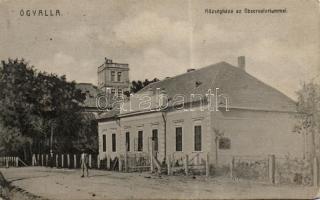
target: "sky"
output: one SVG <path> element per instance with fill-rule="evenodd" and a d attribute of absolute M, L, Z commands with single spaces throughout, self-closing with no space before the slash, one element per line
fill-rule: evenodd
<path fill-rule="evenodd" d="M 267 1 L 257 0 L 212 0 L 208 1 L 184 0 L 103 0 L 58 0 L 54 1 L 42 0 L 0 0 L 0 59 L 15 58 L 23 58 L 40 71 L 45 71 L 67 76 L 68 80 L 97 84 L 97 67 L 103 63 L 105 57 L 120 63 L 128 63 L 130 68 L 130 80 L 137 80 L 169 77 L 183 73 L 190 68 L 199 68 L 222 61 L 237 65 L 237 56 L 246 56 L 246 71 L 266 83 L 278 89 L 295 100 L 295 93 L 303 82 L 307 82 L 311 80 L 319 80 L 320 68 L 320 16 L 318 0 L 285 0 L 279 1 L 271 0 Z M 286 8 L 287 14 L 205 14 L 205 9 L 245 9 L 243 8 L 256 9 L 262 8 L 281 9 Z M 20 16 L 20 10 L 59 10 L 62 16 Z"/>

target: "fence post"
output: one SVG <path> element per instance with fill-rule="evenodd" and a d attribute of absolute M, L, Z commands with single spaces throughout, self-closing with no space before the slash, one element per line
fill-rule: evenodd
<path fill-rule="evenodd" d="M 32 154 L 32 166 L 36 165 L 35 164 L 35 156 L 36 155 Z"/>
<path fill-rule="evenodd" d="M 209 153 L 207 153 L 206 156 L 206 160 L 205 165 L 206 163 L 205 167 L 206 171 L 206 176 L 209 176 L 210 175 L 209 162 Z"/>
<path fill-rule="evenodd" d="M 70 154 L 67 154 L 67 168 L 70 168 Z"/>
<path fill-rule="evenodd" d="M 275 182 L 275 155 L 270 155 L 269 158 L 268 162 L 269 170 L 269 179 L 272 184 L 276 183 Z"/>
<path fill-rule="evenodd" d="M 58 154 L 56 154 L 55 157 L 55 162 L 57 169 L 58 167 Z"/>
<path fill-rule="evenodd" d="M 10 167 L 9 166 L 9 161 L 7 156 L 6 158 L 6 168 Z"/>
<path fill-rule="evenodd" d="M 41 165 L 44 166 L 44 156 L 45 155 L 41 154 Z"/>
<path fill-rule="evenodd" d="M 184 166 L 185 170 L 185 174 L 188 175 L 189 174 L 188 171 L 188 155 L 185 155 Z"/>
<path fill-rule="evenodd" d="M 230 169 L 230 178 L 233 179 L 234 177 L 234 172 L 235 158 L 233 155 L 230 163 L 230 167 L 229 165 Z"/>
<path fill-rule="evenodd" d="M 92 168 L 92 156 L 93 155 L 89 154 L 89 168 Z"/>
<path fill-rule="evenodd" d="M 97 158 L 97 168 L 100 169 L 100 157 L 98 153 Z"/>
<path fill-rule="evenodd" d="M 18 157 L 15 157 L 15 164 L 17 168 L 19 166 L 19 162 Z"/>
<path fill-rule="evenodd" d="M 48 154 L 45 154 L 45 166 L 48 166 Z"/>
<path fill-rule="evenodd" d="M 319 165 L 317 157 L 314 157 L 313 162 L 313 186 L 319 186 Z"/>
<path fill-rule="evenodd" d="M 150 157 L 150 169 L 151 173 L 154 172 L 153 158 L 154 154 L 153 149 L 154 151 L 154 142 L 155 141 L 151 140 L 151 144 Z"/>
<path fill-rule="evenodd" d="M 128 143 L 126 143 L 126 147 L 125 151 L 124 158 L 125 172 L 128 172 L 128 151 L 127 153 L 128 147 Z"/>
<path fill-rule="evenodd" d="M 77 168 L 77 163 L 76 154 L 74 154 L 73 157 L 73 167 L 76 168 Z"/>
<path fill-rule="evenodd" d="M 171 159 L 169 154 L 167 157 L 167 171 L 168 175 L 172 175 L 171 164 Z"/>
<path fill-rule="evenodd" d="M 122 171 L 122 161 L 120 153 L 119 155 L 118 162 L 119 172 Z"/>
<path fill-rule="evenodd" d="M 61 154 L 61 168 L 64 168 L 64 154 Z"/>
<path fill-rule="evenodd" d="M 107 155 L 107 169 L 110 170 L 110 155 Z"/>

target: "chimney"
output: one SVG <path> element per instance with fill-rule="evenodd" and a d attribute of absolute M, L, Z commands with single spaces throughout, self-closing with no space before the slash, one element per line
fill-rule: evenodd
<path fill-rule="evenodd" d="M 191 68 L 186 70 L 188 71 L 186 72 L 191 72 L 196 70 L 193 68 Z"/>
<path fill-rule="evenodd" d="M 245 56 L 239 56 L 238 59 L 238 67 L 245 71 Z"/>
<path fill-rule="evenodd" d="M 112 63 L 112 60 L 107 58 L 106 56 L 105 59 L 105 63 L 107 64 Z"/>

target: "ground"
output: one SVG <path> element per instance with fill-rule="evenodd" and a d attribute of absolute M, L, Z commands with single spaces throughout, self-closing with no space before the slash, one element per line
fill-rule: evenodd
<path fill-rule="evenodd" d="M 130 199 L 134 198 L 141 199 L 162 199 L 166 198 L 171 199 L 193 199 L 197 198 L 206 199 L 232 198 L 232 199 L 255 198 L 287 198 L 296 198 L 311 199 L 316 196 L 318 189 L 314 187 L 274 185 L 238 180 L 235 181 L 227 178 L 207 178 L 204 176 L 199 176 L 195 177 L 191 176 L 158 176 L 147 173 L 124 173 L 96 170 L 91 170 L 89 176 L 90 177 L 80 178 L 80 170 L 74 170 L 37 167 L 26 167 L 24 168 L 16 168 L 0 169 L 5 178 L 10 184 L 16 188 L 20 188 L 32 194 L 47 199 L 121 199 Z"/>

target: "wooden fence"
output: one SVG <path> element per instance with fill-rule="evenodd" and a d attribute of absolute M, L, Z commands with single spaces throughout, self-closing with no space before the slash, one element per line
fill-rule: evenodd
<path fill-rule="evenodd" d="M 281 158 L 274 155 L 266 156 L 232 156 L 225 172 L 222 176 L 228 176 L 233 179 L 249 179 L 274 184 L 294 184 L 311 185 L 320 186 L 320 167 L 318 157 L 310 161 L 288 158 Z M 127 152 L 114 157 L 108 156 L 102 159 L 97 155 L 89 155 L 89 168 L 103 169 L 126 172 L 143 172 L 141 171 L 161 172 L 165 171 L 168 175 L 198 175 L 215 176 L 217 172 L 214 165 L 209 162 L 210 154 L 200 153 L 192 154 L 176 157 L 172 154 L 167 156 L 166 163 L 161 164 L 155 157 L 153 152 L 146 153 L 142 152 Z M 32 166 L 48 166 L 62 168 L 80 168 L 80 154 L 34 154 L 32 157 Z M 0 157 L 0 166 L 19 166 L 19 159 L 16 157 Z"/>
<path fill-rule="evenodd" d="M 79 154 L 33 154 L 32 157 L 32 166 L 44 166 L 48 167 L 67 168 L 80 168 L 80 160 L 81 155 Z M 89 154 L 88 158 L 89 160 L 89 168 L 99 168 L 99 157 L 96 155 Z"/>
<path fill-rule="evenodd" d="M 173 154 L 168 156 L 167 161 L 167 174 L 170 175 L 179 174 L 190 175 L 188 174 L 197 175 L 204 175 L 209 176 L 210 174 L 209 154 L 205 154 L 205 159 L 204 159 L 200 157 L 200 153 L 196 153 L 198 154 L 185 155 L 183 158 L 175 159 Z M 197 159 L 197 162 L 194 162 L 195 159 Z"/>
<path fill-rule="evenodd" d="M 0 157 L 0 167 L 12 167 L 27 166 L 19 157 L 7 156 L 2 156 L 4 157 Z"/>
<path fill-rule="evenodd" d="M 230 162 L 229 169 L 230 177 L 233 179 L 247 179 L 256 180 L 273 184 L 284 184 L 309 185 L 320 186 L 320 174 L 319 161 L 316 157 L 311 160 L 307 160 L 296 158 L 284 157 L 277 157 L 274 155 L 270 155 L 266 156 L 233 156 Z"/>

